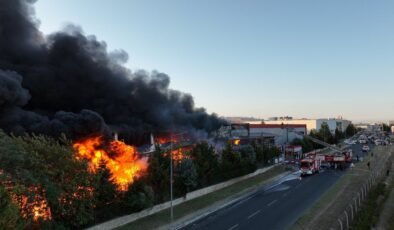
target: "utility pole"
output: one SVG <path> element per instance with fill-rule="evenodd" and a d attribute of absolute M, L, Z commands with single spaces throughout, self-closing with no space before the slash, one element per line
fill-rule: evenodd
<path fill-rule="evenodd" d="M 170 142 L 171 140 L 170 147 L 170 211 L 171 215 L 170 228 L 171 230 L 173 227 L 173 152 L 173 143 L 172 132 L 170 135 Z"/>
<path fill-rule="evenodd" d="M 187 132 L 183 132 L 173 135 L 171 131 L 170 136 L 170 213 L 171 217 L 170 224 L 170 229 L 173 229 L 173 221 L 174 217 L 173 208 L 173 137 L 176 136 L 181 135 L 186 133 Z"/>

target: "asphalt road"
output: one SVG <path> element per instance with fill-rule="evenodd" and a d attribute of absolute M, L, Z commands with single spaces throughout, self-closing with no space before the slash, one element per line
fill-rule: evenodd
<path fill-rule="evenodd" d="M 216 230 L 221 229 L 225 230 L 252 229 L 286 229 L 293 225 L 300 216 L 325 192 L 343 175 L 343 171 L 330 169 L 317 174 L 299 179 L 299 173 L 296 172 L 282 179 L 269 188 L 263 187 L 258 191 L 252 195 L 237 203 L 224 208 L 185 227 L 182 229 L 209 229 Z M 354 156 L 357 154 L 362 157 L 366 154 L 361 151 L 362 145 L 352 145 Z"/>

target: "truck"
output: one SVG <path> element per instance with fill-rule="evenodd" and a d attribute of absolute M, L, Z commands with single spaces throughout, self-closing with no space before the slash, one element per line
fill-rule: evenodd
<path fill-rule="evenodd" d="M 302 176 L 307 175 L 312 175 L 319 172 L 321 168 L 322 164 L 328 165 L 336 168 L 345 169 L 346 165 L 352 162 L 353 153 L 351 149 L 345 150 L 306 135 L 303 135 L 304 137 L 309 139 L 314 142 L 322 145 L 334 151 L 326 153 L 316 151 L 309 153 L 305 154 L 304 158 L 300 162 L 300 170 Z"/>
<path fill-rule="evenodd" d="M 313 152 L 308 154 L 304 158 L 300 160 L 300 166 L 301 176 L 310 175 L 312 175 L 319 172 L 321 167 L 321 159 L 320 155 L 317 154 L 317 152 Z"/>

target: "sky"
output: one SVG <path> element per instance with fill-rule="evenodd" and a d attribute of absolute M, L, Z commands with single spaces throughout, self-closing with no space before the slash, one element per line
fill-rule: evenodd
<path fill-rule="evenodd" d="M 171 76 L 171 88 L 192 94 L 196 105 L 223 116 L 250 116 L 264 118 L 289 115 L 294 117 L 323 118 L 340 116 L 355 121 L 385 121 L 394 118 L 394 1 L 388 0 L 252 0 L 198 0 L 138 0 L 40 0 L 35 4 L 36 15 L 40 22 L 40 30 L 47 34 L 60 30 L 69 24 L 79 25 L 87 35 L 95 35 L 98 40 L 107 42 L 108 50 L 125 50 L 129 56 L 126 66 L 133 70 L 144 69 L 148 71 L 158 70 Z"/>

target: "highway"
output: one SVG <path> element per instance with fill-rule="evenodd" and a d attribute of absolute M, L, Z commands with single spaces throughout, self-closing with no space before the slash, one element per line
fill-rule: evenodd
<path fill-rule="evenodd" d="M 293 225 L 300 216 L 325 192 L 342 176 L 344 172 L 339 170 L 329 169 L 320 173 L 300 179 L 299 173 L 295 172 L 276 182 L 273 186 L 260 188 L 257 192 L 234 204 L 211 214 L 183 228 L 184 229 L 209 229 L 214 230 L 221 229 L 225 230 L 252 229 L 286 229 Z M 365 154 L 361 152 L 361 145 L 352 145 L 354 156 L 357 154 L 361 157 Z M 371 149 L 374 146 L 370 145 Z"/>

